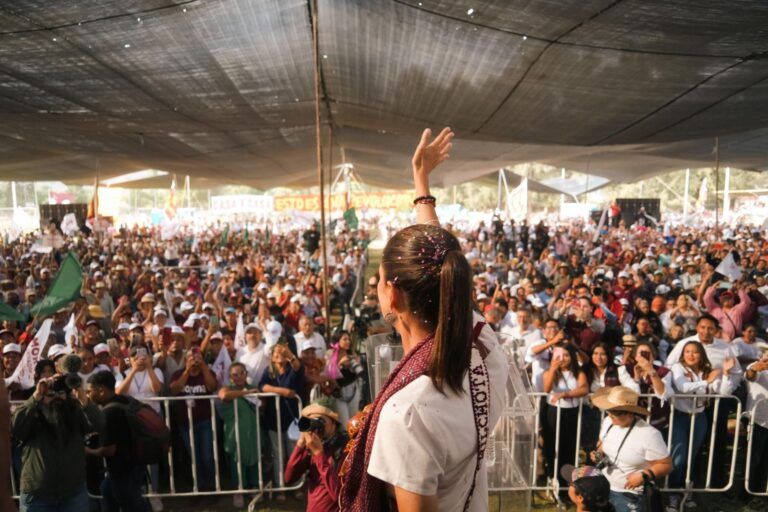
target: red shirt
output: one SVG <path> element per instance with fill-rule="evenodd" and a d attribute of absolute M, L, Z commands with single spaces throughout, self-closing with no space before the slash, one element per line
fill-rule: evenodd
<path fill-rule="evenodd" d="M 334 462 L 333 449 L 325 445 L 323 454 L 313 455 L 304 447 L 296 446 L 287 463 L 285 471 L 285 481 L 287 485 L 300 479 L 303 474 L 308 471 L 307 485 L 308 495 L 307 512 L 339 512 L 339 504 L 338 504 L 340 485 L 337 469 Z"/>

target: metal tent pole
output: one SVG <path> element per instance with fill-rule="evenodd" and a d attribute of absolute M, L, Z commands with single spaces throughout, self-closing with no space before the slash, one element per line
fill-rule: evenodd
<path fill-rule="evenodd" d="M 689 200 L 690 173 L 690 168 L 687 168 L 685 174 L 684 200 L 683 209 L 683 216 L 684 222 L 687 221 L 688 216 Z"/>
<path fill-rule="evenodd" d="M 719 180 L 719 165 L 720 161 L 719 154 L 719 137 L 715 137 L 715 203 L 715 234 L 718 239 L 720 238 L 719 233 L 719 204 L 718 200 Z"/>
<path fill-rule="evenodd" d="M 322 281 L 323 303 L 326 314 L 326 335 L 330 326 L 330 310 L 327 271 L 329 263 L 327 256 L 327 238 L 325 216 L 324 173 L 322 155 L 322 133 L 320 104 L 321 98 L 319 48 L 318 27 L 318 9 L 317 0 L 311 0 L 312 35 L 313 45 L 314 77 L 315 109 L 316 149 L 321 220 L 320 224 L 323 265 L 320 274 Z"/>
<path fill-rule="evenodd" d="M 728 165 L 725 169 L 725 181 L 723 201 L 723 218 L 725 222 L 728 222 L 728 218 L 730 213 L 730 173 L 731 169 Z"/>

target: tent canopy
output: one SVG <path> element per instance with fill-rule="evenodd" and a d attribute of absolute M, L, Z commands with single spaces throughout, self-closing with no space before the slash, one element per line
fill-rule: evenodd
<path fill-rule="evenodd" d="M 68 2 L 17 0 L 0 7 L 0 179 L 91 182 L 97 171 L 106 178 L 150 167 L 219 183 L 239 183 L 262 187 L 316 184 L 312 23 L 318 25 L 325 157 L 333 131 L 333 163 L 350 162 L 366 183 L 389 187 L 410 186 L 409 157 L 423 127 L 451 126 L 457 133 L 455 150 L 436 180 L 444 186 L 471 179 L 507 165 L 535 161 L 624 182 L 679 168 L 712 165 L 714 137 L 719 135 L 722 164 L 763 171 L 768 165 L 768 3 L 763 1 L 561 0 L 379 0 L 318 0 L 318 18 L 313 20 L 308 0 L 83 0 Z"/>

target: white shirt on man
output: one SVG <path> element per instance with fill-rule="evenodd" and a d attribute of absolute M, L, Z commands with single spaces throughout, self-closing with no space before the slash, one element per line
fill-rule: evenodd
<path fill-rule="evenodd" d="M 270 360 L 269 350 L 265 343 L 261 342 L 254 350 L 247 345 L 238 349 L 235 360 L 245 365 L 247 372 L 247 383 L 253 385 L 258 385 L 264 372 L 269 367 Z"/>
<path fill-rule="evenodd" d="M 300 352 L 310 347 L 315 348 L 316 357 L 322 360 L 326 351 L 326 344 L 324 339 L 318 332 L 313 332 L 310 337 L 306 337 L 302 332 L 298 332 L 294 336 L 297 348 Z"/>
<path fill-rule="evenodd" d="M 746 411 L 751 412 L 756 403 L 762 400 L 755 410 L 755 423 L 767 429 L 768 429 L 768 370 L 757 372 L 757 378 L 753 381 L 747 381 L 748 389 L 746 407 Z M 750 367 L 755 364 L 753 362 Z"/>
<path fill-rule="evenodd" d="M 642 487 L 629 490 L 625 488 L 627 475 L 650 467 L 650 462 L 663 459 L 669 456 L 669 452 L 660 431 L 642 419 L 637 419 L 633 428 L 613 425 L 610 417 L 606 416 L 601 426 L 600 438 L 602 442 L 602 449 L 610 462 L 610 464 L 601 470 L 609 482 L 612 491 L 638 494 L 642 493 Z M 626 441 L 622 444 L 626 436 Z"/>
<path fill-rule="evenodd" d="M 437 495 L 440 512 L 462 512 L 476 468 L 477 442 L 468 378 L 465 377 L 463 386 L 465 393 L 458 395 L 449 391 L 445 394 L 439 392 L 427 376 L 420 376 L 393 395 L 382 409 L 368 467 L 368 474 L 394 486 L 422 495 Z M 497 422 L 503 409 L 508 371 L 508 364 L 492 330 L 486 325 L 480 335 L 480 342 L 490 351 L 485 360 L 490 382 L 489 427 L 493 427 Z M 484 464 L 478 472 L 476 486 L 469 508 L 471 512 L 488 511 L 488 485 L 486 469 Z M 475 315 L 474 322 L 483 321 L 479 315 Z"/>

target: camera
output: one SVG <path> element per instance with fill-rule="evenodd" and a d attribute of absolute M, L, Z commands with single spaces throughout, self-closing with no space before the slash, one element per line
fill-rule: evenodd
<path fill-rule="evenodd" d="M 364 367 L 359 360 L 352 358 L 350 360 L 350 369 L 356 376 L 360 376 L 364 373 L 365 369 Z"/>
<path fill-rule="evenodd" d="M 314 418 L 300 417 L 298 423 L 298 427 L 301 432 L 312 432 L 320 434 L 324 431 L 325 425 L 324 421 L 318 418 Z"/>
<path fill-rule="evenodd" d="M 594 462 L 593 466 L 597 469 L 601 470 L 609 468 L 613 465 L 609 458 L 606 454 L 601 451 L 593 451 L 591 455 Z"/>
<path fill-rule="evenodd" d="M 76 389 L 82 385 L 82 380 L 77 373 L 70 373 L 63 375 L 58 375 L 52 378 L 51 390 L 55 393 L 68 393 L 73 390 Z"/>

